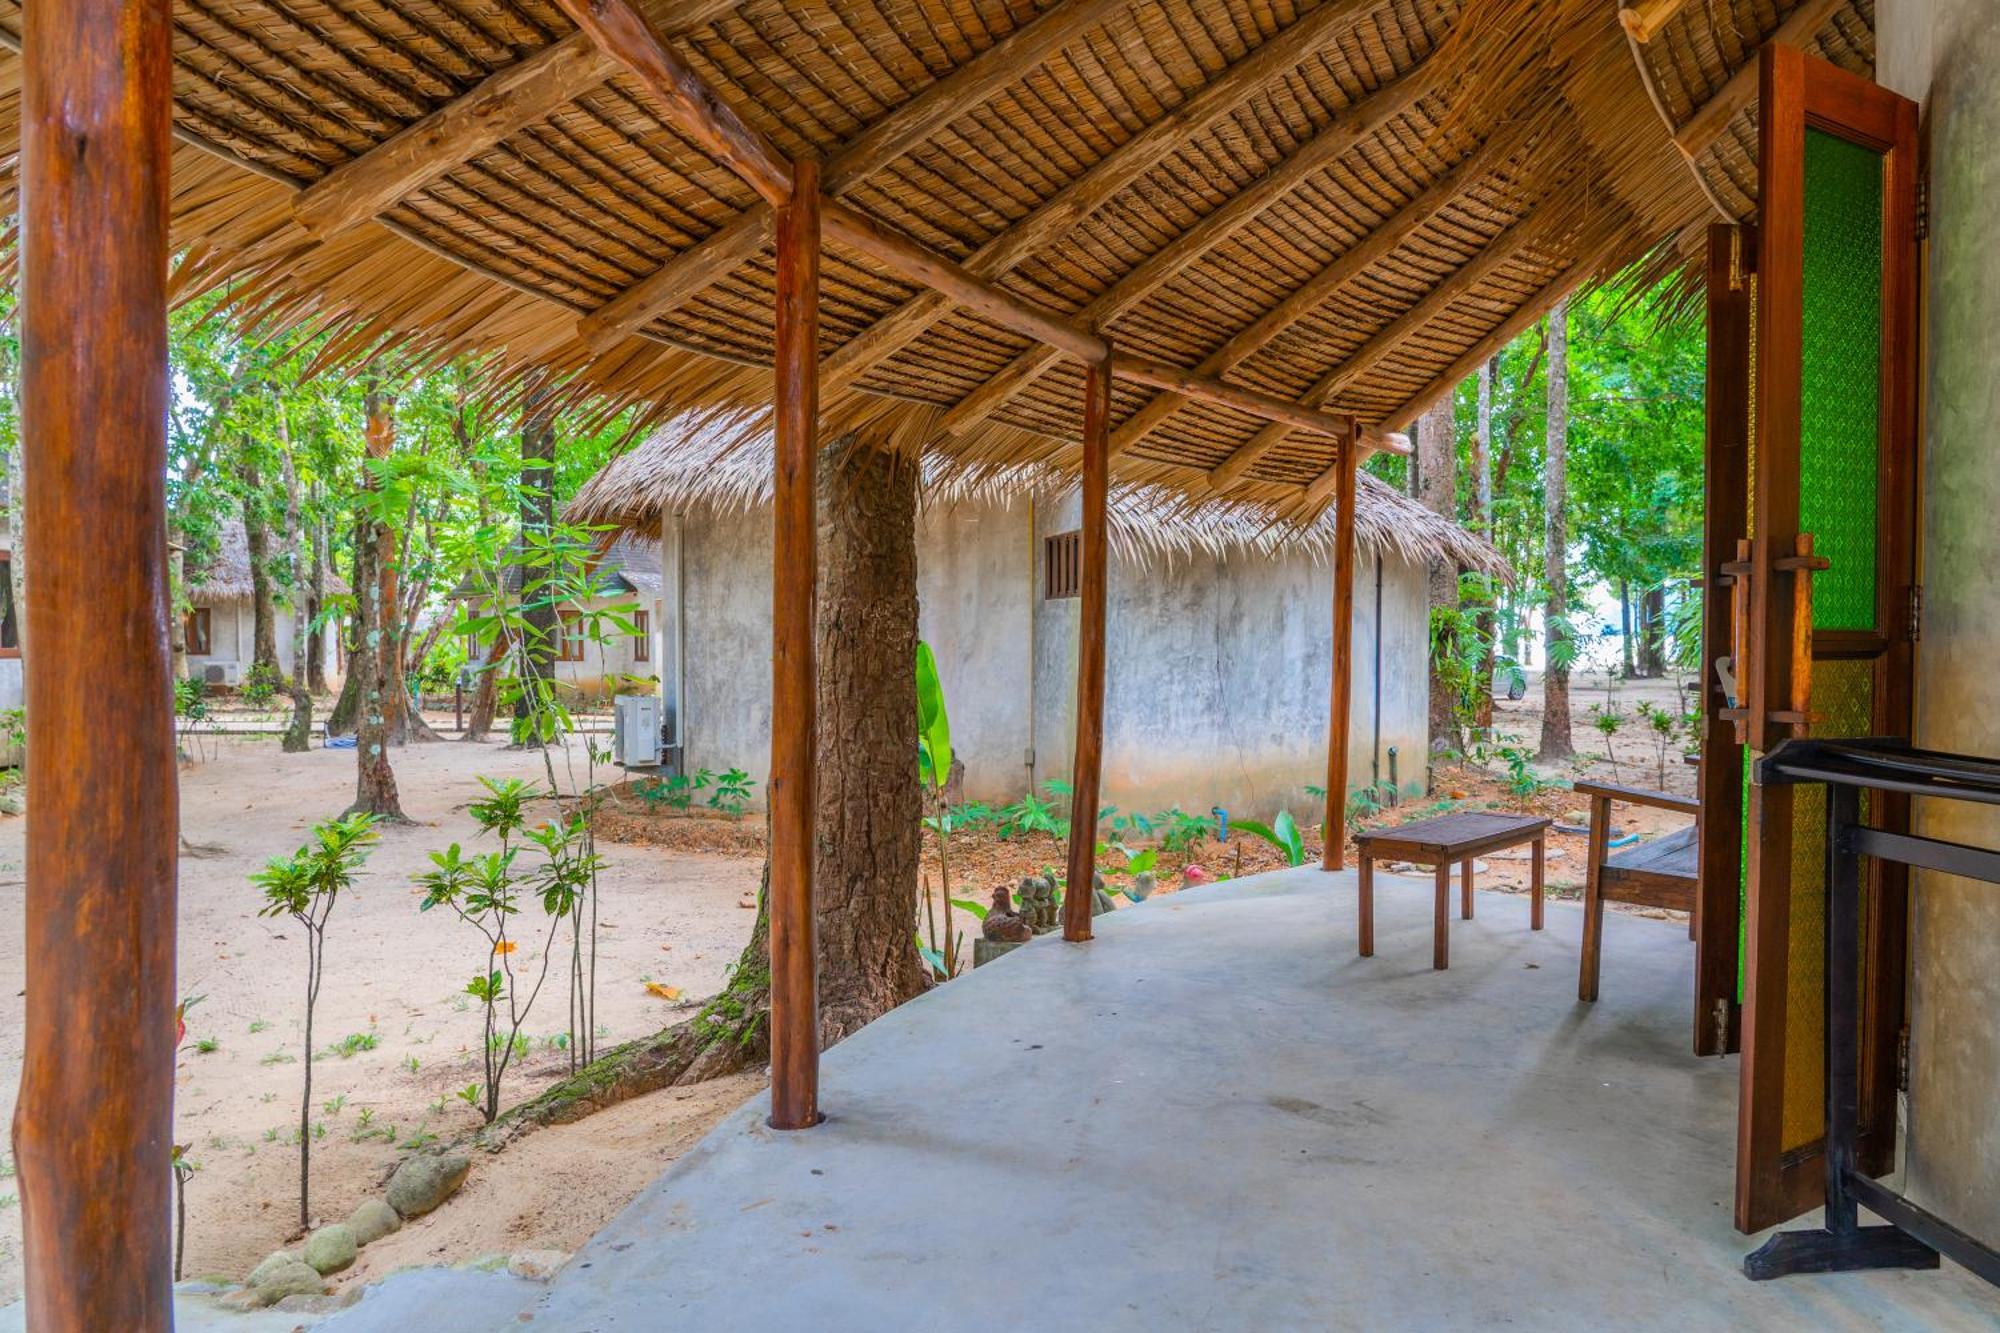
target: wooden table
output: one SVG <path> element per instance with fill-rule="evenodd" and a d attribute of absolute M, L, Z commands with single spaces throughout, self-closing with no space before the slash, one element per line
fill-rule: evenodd
<path fill-rule="evenodd" d="M 1452 865 L 1462 866 L 1461 917 L 1470 920 L 1474 914 L 1474 857 L 1525 843 L 1532 843 L 1531 929 L 1541 931 L 1544 921 L 1545 838 L 1550 819 L 1490 812 L 1453 814 L 1357 834 L 1359 905 L 1359 955 L 1373 957 L 1373 863 L 1378 857 L 1435 865 L 1435 905 L 1433 967 L 1441 971 L 1449 966 L 1448 919 Z"/>

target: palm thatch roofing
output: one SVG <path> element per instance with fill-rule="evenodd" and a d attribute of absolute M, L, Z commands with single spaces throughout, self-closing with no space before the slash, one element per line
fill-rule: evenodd
<path fill-rule="evenodd" d="M 250 600 L 254 593 L 246 528 L 240 518 L 232 517 L 223 520 L 216 530 L 214 552 L 197 568 L 188 570 L 188 596 L 192 603 L 205 604 Z M 345 581 L 330 568 L 323 574 L 327 591 L 341 595 L 349 591 Z"/>
<path fill-rule="evenodd" d="M 821 159 L 826 193 L 1045 310 L 1100 329 L 1126 352 L 1393 430 L 1406 423 L 1564 294 L 1643 260 L 1662 272 L 1694 254 L 1704 222 L 1749 207 L 1755 47 L 1771 35 L 1863 67 L 1872 59 L 1872 0 L 1625 0 L 1666 24 L 1641 44 L 1606 0 L 636 0 L 678 56 L 783 153 Z M 751 187 L 688 139 L 638 77 L 572 26 L 558 0 L 174 0 L 176 295 L 217 291 L 263 327 L 323 330 L 326 365 L 351 367 L 394 348 L 412 367 L 477 354 L 497 394 L 520 392 L 529 371 L 552 372 L 568 404 L 606 413 L 637 404 L 642 428 L 686 410 L 769 406 L 774 270 L 766 208 Z M 1081 369 L 854 253 L 828 248 L 820 300 L 825 429 L 983 469 L 1076 466 Z M 1308 517 L 1325 498 L 1337 440 L 1119 380 L 1113 406 L 1117 474 L 1128 483 Z M 18 60 L 0 61 L 0 143 L 19 136 Z M 0 44 L 18 43 L 24 0 L 0 0 Z"/>
<path fill-rule="evenodd" d="M 611 462 L 584 485 L 565 511 L 568 521 L 618 529 L 612 551 L 630 550 L 635 534 L 658 535 L 663 518 L 673 514 L 750 512 L 768 507 L 773 499 L 773 437 L 767 432 L 746 441 L 738 431 L 675 422 Z M 1201 554 L 1277 556 L 1298 553 L 1325 560 L 1335 550 L 1336 514 L 1331 506 L 1309 522 L 1274 521 L 1269 512 L 1248 503 L 1215 502 L 1191 505 L 1155 484 L 1114 484 L 1107 509 L 1109 540 L 1120 559 L 1141 564 Z M 1423 565 L 1438 562 L 1508 580 L 1513 576 L 1504 558 L 1486 541 L 1363 471 L 1357 476 L 1356 541 L 1366 551 Z M 920 495 L 928 509 L 945 509 L 966 502 L 1053 498 L 1075 483 L 1054 469 L 1034 464 L 974 478 L 936 458 L 927 461 Z"/>

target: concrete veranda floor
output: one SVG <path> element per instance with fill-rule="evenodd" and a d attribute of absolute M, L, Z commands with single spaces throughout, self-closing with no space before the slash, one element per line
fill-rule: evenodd
<path fill-rule="evenodd" d="M 765 1129 L 763 1099 L 745 1106 L 636 1199 L 545 1291 L 495 1327 L 559 1330 L 1035 1330 L 1565 1328 L 1995 1329 L 2000 1295 L 1959 1270 L 1747 1282 L 1737 1266 L 1752 1243 L 1729 1225 L 1736 1063 L 1688 1055 L 1692 949 L 1678 925 L 1612 913 L 1600 1003 L 1574 1001 L 1580 909 L 1551 902 L 1546 932 L 1529 933 L 1525 898 L 1482 893 L 1475 922 L 1453 922 L 1453 969 L 1429 970 L 1429 881 L 1379 879 L 1377 957 L 1354 956 L 1353 877 L 1302 869 L 1209 886 L 1115 914 L 1088 948 L 1044 940 L 882 1019 L 826 1056 L 823 1127 L 785 1136 Z M 393 1281 L 323 1328 L 473 1327 Z"/>

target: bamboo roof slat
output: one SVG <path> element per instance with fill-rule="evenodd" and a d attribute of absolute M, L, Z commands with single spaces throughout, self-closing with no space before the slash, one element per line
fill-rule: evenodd
<path fill-rule="evenodd" d="M 1713 198 L 1739 217 L 1755 211 L 1755 114 L 1724 96 L 1772 33 L 1856 71 L 1872 63 L 1874 0 L 1629 0 L 1652 30 L 1635 44 L 1608 0 L 641 0 L 660 43 L 785 164 L 802 155 L 856 172 L 839 199 L 852 231 L 893 229 L 923 253 L 831 247 L 822 262 L 823 425 L 942 458 L 968 473 L 1075 466 L 1081 369 L 1042 350 L 1044 333 L 1092 355 L 1108 341 L 1164 378 L 1199 375 L 1218 391 L 1179 403 L 1129 379 L 1113 386 L 1118 477 L 1202 505 L 1252 505 L 1294 515 L 1337 456 L 1344 427 L 1261 442 L 1263 398 L 1394 427 L 1558 295 L 1643 261 L 1646 272 L 1676 271 Z M 626 410 L 640 431 L 681 412 L 759 409 L 769 397 L 774 271 L 758 193 L 685 129 L 664 98 L 580 31 L 555 0 L 175 0 L 173 212 L 177 299 L 215 292 L 261 329 L 324 332 L 322 367 L 348 369 L 394 348 L 415 367 L 476 356 L 486 391 L 506 400 L 536 370 L 589 422 Z M 578 337 L 591 318 L 656 273 L 692 274 L 628 336 Z M 985 308 L 932 292 L 917 264 L 953 267 L 1000 301 Z M 1692 161 L 1673 140 L 1696 119 L 1721 123 Z M 0 45 L 17 49 L 23 0 L 0 0 Z M 16 98 L 0 98 L 0 147 L 19 134 Z M 1344 381 L 1323 406 L 1310 392 L 1341 367 Z M 0 155 L 0 192 L 15 194 L 12 158 Z"/>

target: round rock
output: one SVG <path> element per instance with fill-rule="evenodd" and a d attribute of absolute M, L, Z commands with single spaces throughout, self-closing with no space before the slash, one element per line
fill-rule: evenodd
<path fill-rule="evenodd" d="M 409 1219 L 428 1213 L 440 1205 L 461 1186 L 469 1173 L 470 1159 L 461 1154 L 411 1156 L 399 1166 L 390 1180 L 387 1193 L 388 1202 L 402 1218 Z"/>
<path fill-rule="evenodd" d="M 257 1304 L 269 1306 L 291 1295 L 321 1295 L 325 1293 L 326 1285 L 320 1273 L 304 1261 L 294 1261 L 277 1267 L 266 1273 L 265 1278 L 250 1289 L 256 1294 Z"/>
<path fill-rule="evenodd" d="M 357 1244 L 364 1246 L 400 1229 L 403 1221 L 392 1205 L 381 1199 L 369 1199 L 358 1205 L 350 1216 L 346 1224 L 352 1233 Z"/>
<path fill-rule="evenodd" d="M 290 1251 L 280 1250 L 270 1254 L 251 1270 L 245 1280 L 246 1285 L 253 1287 L 260 1285 L 267 1276 L 281 1268 L 302 1262 L 300 1255 Z"/>
<path fill-rule="evenodd" d="M 346 1225 L 336 1223 L 319 1228 L 308 1237 L 303 1250 L 303 1261 L 321 1275 L 336 1273 L 350 1267 L 357 1259 L 358 1247 L 354 1232 Z"/>

